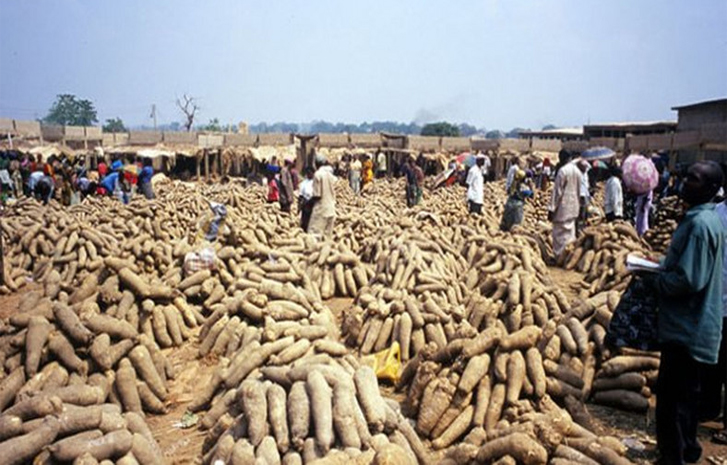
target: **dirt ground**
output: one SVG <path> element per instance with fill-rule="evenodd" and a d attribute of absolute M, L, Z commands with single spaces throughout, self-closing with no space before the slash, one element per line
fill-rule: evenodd
<path fill-rule="evenodd" d="M 209 381 L 218 361 L 208 358 L 198 359 L 198 341 L 192 339 L 179 348 L 165 349 L 165 353 L 176 370 L 176 378 L 169 382 L 168 412 L 163 415 L 148 415 L 147 421 L 164 454 L 171 464 L 191 464 L 200 455 L 205 434 L 195 427 L 183 428 L 179 426 L 188 405 L 193 398 L 197 389 Z M 635 414 L 589 403 L 586 407 L 593 417 L 599 434 L 607 434 L 617 437 L 630 447 L 628 457 L 636 463 L 645 464 L 654 463 L 656 456 L 655 425 L 653 408 L 645 414 Z M 704 452 L 700 464 L 727 465 L 727 447 L 710 442 L 711 435 L 721 427 L 721 422 L 710 422 L 700 425 L 699 436 Z M 30 285 L 17 294 L 0 296 L 0 319 L 9 316 L 16 311 L 23 294 L 37 287 Z M 577 295 L 569 285 L 581 279 L 579 274 L 558 269 L 551 269 L 553 279 L 571 298 Z M 342 311 L 352 305 L 352 299 L 337 298 L 326 302 L 340 324 Z M 382 395 L 402 402 L 404 394 L 394 391 L 392 386 L 381 385 Z"/>

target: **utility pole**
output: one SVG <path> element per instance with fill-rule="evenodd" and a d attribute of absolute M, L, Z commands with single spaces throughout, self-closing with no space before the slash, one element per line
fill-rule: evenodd
<path fill-rule="evenodd" d="M 154 104 L 152 104 L 151 114 L 150 116 L 153 120 L 153 125 L 155 131 L 157 128 L 157 124 L 156 105 Z"/>

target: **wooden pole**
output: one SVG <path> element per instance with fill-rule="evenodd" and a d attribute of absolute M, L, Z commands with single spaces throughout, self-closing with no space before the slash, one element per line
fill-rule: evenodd
<path fill-rule="evenodd" d="M 2 232 L 0 232 L 0 285 L 5 285 L 5 277 L 4 256 L 4 241 L 2 236 Z"/>
<path fill-rule="evenodd" d="M 201 174 L 200 159 L 199 157 L 195 157 L 196 161 L 196 171 L 197 181 L 200 182 L 201 180 Z"/>
<path fill-rule="evenodd" d="M 210 172 L 209 159 L 209 154 L 207 150 L 206 149 L 204 153 L 205 167 L 205 178 L 208 183 L 209 181 Z"/>

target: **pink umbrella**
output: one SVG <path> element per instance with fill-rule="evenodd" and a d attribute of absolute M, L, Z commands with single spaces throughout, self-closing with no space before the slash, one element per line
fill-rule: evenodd
<path fill-rule="evenodd" d="M 636 194 L 645 194 L 654 189 L 658 185 L 659 175 L 654 163 L 650 159 L 638 154 L 632 154 L 625 159 L 622 165 L 622 177 L 625 187 L 630 191 Z"/>

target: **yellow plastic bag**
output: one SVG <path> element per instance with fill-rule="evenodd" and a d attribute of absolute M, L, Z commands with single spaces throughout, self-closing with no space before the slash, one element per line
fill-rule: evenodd
<path fill-rule="evenodd" d="M 401 369 L 400 344 L 395 340 L 391 347 L 374 354 L 369 355 L 362 358 L 362 363 L 371 367 L 374 371 L 378 379 L 383 380 L 387 380 L 393 383 L 397 382 L 399 378 Z"/>

